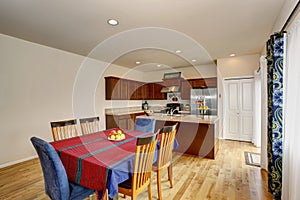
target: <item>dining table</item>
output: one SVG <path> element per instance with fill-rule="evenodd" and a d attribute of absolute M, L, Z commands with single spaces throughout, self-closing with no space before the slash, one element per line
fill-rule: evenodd
<path fill-rule="evenodd" d="M 97 191 L 104 191 L 107 189 L 109 198 L 113 199 L 118 194 L 118 184 L 123 182 L 132 176 L 134 160 L 137 138 L 146 136 L 154 133 L 147 133 L 135 130 L 125 130 L 117 128 L 100 131 L 95 133 L 94 133 L 57 141 L 50 143 L 57 152 L 66 170 L 69 181 L 90 189 Z M 121 140 L 110 140 L 108 137 L 113 131 L 121 130 L 125 134 L 125 138 Z M 159 141 L 158 143 L 153 162 L 155 162 L 157 158 L 157 154 L 159 147 Z M 175 140 L 174 148 L 178 148 L 178 142 Z"/>

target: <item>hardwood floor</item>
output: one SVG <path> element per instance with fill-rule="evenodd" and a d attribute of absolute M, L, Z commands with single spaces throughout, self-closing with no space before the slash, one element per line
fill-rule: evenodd
<path fill-rule="evenodd" d="M 267 173 L 258 167 L 249 166 L 245 164 L 244 151 L 259 152 L 259 149 L 254 147 L 251 143 L 224 140 L 220 142 L 220 148 L 215 160 L 199 158 L 194 156 L 182 155 L 174 153 L 173 176 L 173 188 L 169 188 L 169 184 L 166 171 L 162 172 L 162 181 L 163 199 L 168 200 L 172 199 L 175 200 L 205 200 L 209 199 L 216 200 L 257 200 L 261 199 L 272 200 L 272 195 L 267 190 Z M 0 169 L 0 199 L 29 199 L 49 199 L 44 192 L 44 187 L 42 171 L 38 159 L 29 161 L 5 168 Z M 153 172 L 152 193 L 153 199 L 157 199 L 156 178 Z M 147 190 L 138 196 L 138 199 L 148 199 Z M 121 194 L 119 199 L 122 200 L 124 199 Z M 131 198 L 126 196 L 126 200 Z"/>

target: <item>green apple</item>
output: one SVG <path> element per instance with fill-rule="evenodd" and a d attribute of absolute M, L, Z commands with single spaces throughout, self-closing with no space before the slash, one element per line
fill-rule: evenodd
<path fill-rule="evenodd" d="M 117 134 L 120 134 L 118 135 L 122 134 L 122 130 L 118 129 L 120 130 L 117 130 Z"/>
<path fill-rule="evenodd" d="M 115 140 L 116 138 L 116 136 L 115 135 L 111 135 L 110 138 L 110 139 Z"/>

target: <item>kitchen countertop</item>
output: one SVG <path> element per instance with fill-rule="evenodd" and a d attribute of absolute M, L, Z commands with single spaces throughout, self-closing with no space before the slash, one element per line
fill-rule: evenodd
<path fill-rule="evenodd" d="M 219 117 L 214 115 L 208 116 L 209 115 L 204 115 L 204 117 L 199 115 L 176 115 L 170 116 L 163 114 L 154 113 L 153 115 L 149 116 L 139 116 L 136 118 L 146 118 L 153 119 L 161 121 L 170 121 L 187 122 L 194 123 L 211 124 L 215 124 L 219 119 Z"/>
<path fill-rule="evenodd" d="M 108 115 L 117 115 L 115 116 L 124 115 L 133 114 L 140 113 L 144 113 L 144 111 L 140 108 L 134 107 L 131 107 L 127 108 L 118 108 L 110 109 L 112 108 L 105 109 L 105 114 Z"/>

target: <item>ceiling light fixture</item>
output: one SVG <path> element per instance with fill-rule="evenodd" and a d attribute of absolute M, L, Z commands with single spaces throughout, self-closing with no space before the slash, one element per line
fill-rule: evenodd
<path fill-rule="evenodd" d="M 108 21 L 107 19 L 107 23 L 110 25 L 115 26 L 119 24 L 118 20 L 113 19 L 109 19 Z"/>
<path fill-rule="evenodd" d="M 179 50 L 174 51 L 177 53 L 181 53 L 183 51 Z"/>
<path fill-rule="evenodd" d="M 194 59 L 190 61 L 195 62 L 198 61 Z"/>
<path fill-rule="evenodd" d="M 139 61 L 134 62 L 138 65 L 139 64 L 141 64 L 141 62 Z"/>
<path fill-rule="evenodd" d="M 234 57 L 235 55 L 233 52 L 231 55 L 230 53 L 230 57 Z"/>

